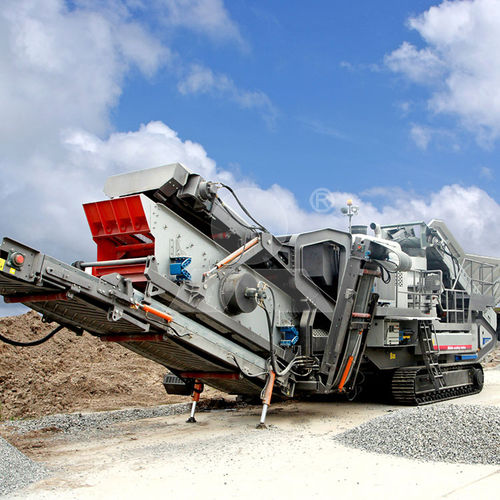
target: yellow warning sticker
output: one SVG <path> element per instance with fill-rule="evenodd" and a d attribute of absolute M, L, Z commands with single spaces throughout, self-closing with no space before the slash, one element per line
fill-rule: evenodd
<path fill-rule="evenodd" d="M 0 258 L 0 271 L 2 271 L 4 267 L 5 263 L 5 259 Z"/>
<path fill-rule="evenodd" d="M 391 352 L 390 354 L 390 358 L 391 360 L 396 359 L 396 354 Z"/>
<path fill-rule="evenodd" d="M 11 268 L 9 272 L 14 275 L 16 271 L 14 268 Z"/>

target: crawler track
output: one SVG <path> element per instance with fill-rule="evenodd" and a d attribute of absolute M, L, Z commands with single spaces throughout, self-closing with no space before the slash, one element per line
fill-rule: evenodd
<path fill-rule="evenodd" d="M 430 404 L 435 402 L 453 399 L 481 392 L 483 385 L 483 371 L 480 364 L 469 365 L 471 376 L 471 383 L 457 386 L 447 387 L 446 386 L 440 389 L 429 388 L 430 383 L 423 386 L 419 385 L 422 378 L 427 374 L 427 370 L 424 366 L 403 368 L 396 370 L 392 379 L 392 396 L 395 402 L 399 404 L 416 406 Z M 444 373 L 459 369 L 463 369 L 463 367 L 442 367 L 443 374 Z"/>

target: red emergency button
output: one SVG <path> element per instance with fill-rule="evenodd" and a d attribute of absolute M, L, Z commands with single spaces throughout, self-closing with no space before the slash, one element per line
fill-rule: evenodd
<path fill-rule="evenodd" d="M 24 264 L 25 258 L 23 254 L 17 252 L 13 254 L 11 258 L 13 264 L 17 266 L 21 266 Z"/>

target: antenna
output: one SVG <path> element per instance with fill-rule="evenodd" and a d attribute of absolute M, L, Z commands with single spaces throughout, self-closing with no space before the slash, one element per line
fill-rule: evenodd
<path fill-rule="evenodd" d="M 349 218 L 349 232 L 352 233 L 352 218 L 354 215 L 358 215 L 359 211 L 359 207 L 358 206 L 354 206 L 353 203 L 352 199 L 348 199 L 346 203 L 347 207 L 343 207 L 341 208 L 341 212 Z"/>

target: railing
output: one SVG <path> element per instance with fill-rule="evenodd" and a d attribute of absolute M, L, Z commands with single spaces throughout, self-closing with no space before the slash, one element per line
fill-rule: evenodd
<path fill-rule="evenodd" d="M 444 322 L 449 323 L 465 323 L 469 321 L 469 307 L 470 301 L 468 292 L 461 290 L 453 289 L 455 290 L 445 289 L 441 297 L 442 297 L 441 304 L 442 302 L 443 311 L 446 313 L 443 319 Z"/>
<path fill-rule="evenodd" d="M 443 290 L 443 278 L 441 270 L 435 270 L 431 271 L 423 270 L 417 270 L 404 273 L 408 278 L 409 283 L 404 284 L 403 273 L 396 273 L 395 286 L 395 297 L 396 307 L 400 306 L 399 294 L 407 295 L 407 307 L 416 309 L 429 313 L 432 306 L 432 295 L 440 295 Z"/>
<path fill-rule="evenodd" d="M 419 310 L 427 314 L 430 313 L 435 304 L 432 300 L 432 297 L 436 297 L 442 308 L 442 316 L 441 321 L 449 323 L 465 323 L 469 321 L 469 295 L 467 291 L 456 289 L 445 289 L 443 285 L 443 274 L 441 270 L 417 270 L 404 273 L 396 273 L 395 278 L 395 307 L 402 306 L 401 294 L 406 296 L 406 307 Z M 406 275 L 409 282 L 404 282 L 403 275 Z"/>
<path fill-rule="evenodd" d="M 467 258 L 463 262 L 459 274 L 455 281 L 454 288 L 461 272 L 465 272 L 470 279 L 471 286 L 470 293 L 477 293 L 483 295 L 490 295 L 494 296 L 497 288 L 498 282 L 494 281 L 494 274 L 496 267 L 495 265 Z"/>

